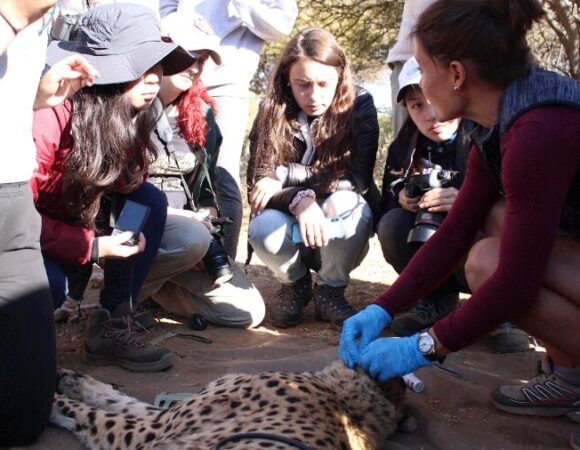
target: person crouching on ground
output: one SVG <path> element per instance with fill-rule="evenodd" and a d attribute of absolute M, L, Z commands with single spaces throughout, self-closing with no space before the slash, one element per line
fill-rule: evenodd
<path fill-rule="evenodd" d="M 159 157 L 149 168 L 149 181 L 163 191 L 168 198 L 169 208 L 166 227 L 161 242 L 160 249 L 141 292 L 142 299 L 150 297 L 167 311 L 186 317 L 196 313 L 215 325 L 242 327 L 255 327 L 261 323 L 265 314 L 265 304 L 259 292 L 236 263 L 230 259 L 221 243 L 221 236 L 214 230 L 211 221 L 219 217 L 219 207 L 213 187 L 216 176 L 216 164 L 222 139 L 215 117 L 215 104 L 200 80 L 205 62 L 210 56 L 216 64 L 220 64 L 219 42 L 203 18 L 178 12 L 163 17 L 161 24 L 162 37 L 174 41 L 197 59 L 190 67 L 180 73 L 163 78 L 159 95 L 161 117 L 151 139 L 158 149 Z"/>
<path fill-rule="evenodd" d="M 404 65 L 399 77 L 400 88 L 397 94 L 397 101 L 403 103 L 410 114 L 401 130 L 389 148 L 382 183 L 381 217 L 376 229 L 381 248 L 386 261 L 400 274 L 429 235 L 420 235 L 420 229 L 434 233 L 435 226 L 414 227 L 421 205 L 438 220 L 442 222 L 456 199 L 464 177 L 467 158 L 471 144 L 469 133 L 476 125 L 471 121 L 455 119 L 441 123 L 436 121 L 433 109 L 424 96 L 420 86 L 421 72 L 413 56 Z M 394 318 L 390 328 L 395 335 L 404 336 L 413 334 L 431 325 L 455 309 L 459 303 L 459 292 L 468 288 L 463 285 L 464 275 L 460 269 L 434 291 L 421 300 L 408 311 Z M 449 175 L 440 187 L 421 182 L 412 182 L 411 177 L 415 176 L 415 181 L 422 175 L 428 175 L 442 170 Z M 409 237 L 410 230 L 418 235 Z"/>
<path fill-rule="evenodd" d="M 190 66 L 193 60 L 189 54 L 175 44 L 162 42 L 153 11 L 145 7 L 129 4 L 111 4 L 91 9 L 80 21 L 80 40 L 73 42 L 53 42 L 48 46 L 47 63 L 52 65 L 73 52 L 83 55 L 101 73 L 93 86 L 84 88 L 60 106 L 35 112 L 33 134 L 37 150 L 38 167 L 31 181 L 36 206 L 42 217 L 41 247 L 56 308 L 65 299 L 68 275 L 83 266 L 104 262 L 104 285 L 100 293 L 101 308 L 90 317 L 88 335 L 84 345 L 84 353 L 91 362 L 116 364 L 133 371 L 153 371 L 162 370 L 172 365 L 172 352 L 162 347 L 147 345 L 141 338 L 140 331 L 144 329 L 133 320 L 131 301 L 136 300 L 158 249 L 166 222 L 167 202 L 164 195 L 150 183 L 144 182 L 148 161 L 155 158 L 155 149 L 150 145 L 149 134 L 155 123 L 155 113 L 150 107 L 157 95 L 163 73 L 170 74 L 177 73 Z M 113 221 L 127 199 L 149 206 L 150 213 L 137 246 L 124 245 L 132 233 L 110 235 Z"/>
<path fill-rule="evenodd" d="M 271 269 L 282 286 L 272 303 L 269 315 L 273 325 L 280 327 L 291 327 L 300 323 L 304 306 L 314 297 L 317 320 L 329 322 L 336 327 L 355 312 L 344 297 L 350 273 L 366 255 L 373 224 L 371 207 L 379 195 L 372 176 L 378 145 L 378 126 L 376 110 L 370 93 L 355 87 L 348 61 L 344 52 L 330 33 L 321 29 L 309 28 L 294 36 L 283 52 L 270 88 L 261 105 L 250 135 L 250 159 L 247 178 L 252 217 L 249 226 L 249 241 L 264 264 Z M 311 269 L 317 272 L 316 285 L 312 288 Z M 339 222 L 329 223 L 330 217 L 336 217 Z"/>
<path fill-rule="evenodd" d="M 523 386 L 501 386 L 492 393 L 492 402 L 500 410 L 516 414 L 555 416 L 569 414 L 577 417 L 580 406 L 580 285 L 578 270 L 580 266 L 580 82 L 533 66 L 526 38 L 527 31 L 545 14 L 538 0 L 515 0 L 508 2 L 440 0 L 428 8 L 420 17 L 415 31 L 416 47 L 415 56 L 422 72 L 421 86 L 441 122 L 457 117 L 469 118 L 483 126 L 469 157 L 465 180 L 452 209 L 437 233 L 421 248 L 394 284 L 372 304 L 344 324 L 340 342 L 340 357 L 350 366 L 358 365 L 382 380 L 410 372 L 470 344 L 505 321 L 512 321 L 545 344 L 548 356 L 539 375 Z M 466 255 L 465 273 L 473 295 L 469 301 L 425 331 L 406 338 L 378 338 L 382 329 L 390 323 L 393 315 L 412 304 L 446 279 Z M 472 246 L 476 233 L 486 229 L 485 236 Z"/>

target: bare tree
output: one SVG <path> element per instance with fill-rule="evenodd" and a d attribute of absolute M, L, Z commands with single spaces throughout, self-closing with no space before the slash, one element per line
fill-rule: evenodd
<path fill-rule="evenodd" d="M 530 36 L 531 45 L 541 64 L 550 69 L 580 79 L 580 0 L 542 0 L 542 4 L 547 13 L 544 23 L 534 29 Z"/>

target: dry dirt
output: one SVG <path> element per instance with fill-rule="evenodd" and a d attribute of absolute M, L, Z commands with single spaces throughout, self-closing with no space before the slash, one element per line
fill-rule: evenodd
<path fill-rule="evenodd" d="M 489 403 L 489 393 L 497 384 L 513 383 L 518 384 L 535 375 L 537 361 L 542 354 L 536 351 L 507 355 L 495 354 L 487 337 L 474 345 L 448 357 L 445 365 L 461 373 L 462 378 L 455 378 L 434 369 L 422 369 L 416 373 L 425 382 L 426 390 L 420 394 L 408 392 L 408 401 L 418 420 L 418 431 L 410 434 L 398 433 L 384 448 L 391 449 L 566 449 L 568 435 L 576 426 L 565 418 L 518 417 L 498 412 Z M 222 374 L 234 372 L 256 372 L 268 370 L 300 371 L 320 369 L 335 359 L 339 334 L 326 324 L 314 322 L 313 306 L 308 305 L 303 324 L 288 330 L 277 330 L 266 321 L 256 330 L 227 329 L 212 326 L 200 333 L 214 341 L 209 345 L 174 337 L 162 343 L 177 355 L 175 366 L 165 372 L 150 374 L 131 373 L 119 368 L 88 365 L 83 359 L 81 350 L 86 328 L 86 318 L 57 326 L 58 360 L 60 365 L 87 373 L 101 380 L 120 385 L 122 390 L 148 402 L 161 392 L 197 392 L 210 380 Z M 352 280 L 347 291 L 348 298 L 356 307 L 363 307 L 393 282 L 397 275 L 384 261 L 375 236 L 371 241 L 369 253 L 359 268 L 352 272 Z M 82 449 L 80 443 L 68 432 L 50 427 L 31 449 L 54 450 Z M 279 285 L 255 255 L 247 273 L 269 303 Z M 162 314 L 161 328 L 151 334 L 152 338 L 168 331 L 191 332 L 179 319 Z M 85 304 L 96 303 L 99 272 L 87 293 Z M 245 258 L 245 226 L 241 234 L 239 262 Z"/>

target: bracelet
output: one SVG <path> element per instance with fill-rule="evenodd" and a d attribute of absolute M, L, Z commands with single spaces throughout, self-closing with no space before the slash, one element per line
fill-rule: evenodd
<path fill-rule="evenodd" d="M 294 214 L 294 210 L 298 204 L 302 199 L 307 197 L 315 200 L 316 196 L 315 192 L 311 189 L 307 189 L 305 190 L 298 191 L 289 205 L 289 211 L 293 214 Z"/>
<path fill-rule="evenodd" d="M 0 11 L 0 15 L 6 24 L 10 27 L 14 34 L 15 35 L 17 35 L 21 30 L 22 32 L 23 27 L 19 28 L 18 28 L 15 26 L 13 24 L 6 16 L 2 11 Z"/>

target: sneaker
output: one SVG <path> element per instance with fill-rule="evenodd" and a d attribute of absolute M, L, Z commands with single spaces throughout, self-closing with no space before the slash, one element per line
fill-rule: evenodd
<path fill-rule="evenodd" d="M 392 332 L 397 336 L 409 336 L 414 334 L 431 326 L 436 322 L 450 313 L 458 307 L 459 303 L 459 293 L 450 293 L 440 297 L 434 298 L 425 298 L 416 303 L 408 312 L 399 315 L 394 318 L 390 327 Z"/>
<path fill-rule="evenodd" d="M 500 386 L 493 391 L 491 397 L 492 404 L 497 408 L 502 411 L 514 414 L 545 416 L 561 416 L 580 411 L 580 387 L 571 385 L 554 374 L 551 360 L 546 357 L 539 364 L 539 374 L 523 386 Z"/>
<path fill-rule="evenodd" d="M 499 353 L 514 353 L 527 351 L 531 348 L 529 335 L 524 331 L 515 327 L 511 322 L 505 322 L 498 327 L 497 329 L 490 333 L 495 351 Z"/>
<path fill-rule="evenodd" d="M 89 331 L 84 346 L 85 355 L 89 361 L 100 364 L 115 364 L 128 370 L 139 372 L 154 372 L 166 369 L 173 364 L 173 354 L 166 348 L 151 345 L 144 340 L 142 336 L 144 329 L 130 316 L 125 316 L 118 318 L 111 318 L 109 311 L 105 309 L 99 309 L 92 314 L 89 319 Z"/>
<path fill-rule="evenodd" d="M 312 298 L 312 279 L 309 269 L 304 276 L 292 284 L 282 284 L 280 289 L 275 295 L 270 310 L 269 317 L 274 326 L 282 328 L 287 328 L 297 326 L 302 320 L 302 312 L 304 307 L 309 303 Z"/>
<path fill-rule="evenodd" d="M 344 295 L 345 287 L 333 287 L 325 285 L 317 285 L 314 290 L 315 304 L 315 320 L 329 322 L 335 328 L 340 328 L 345 320 L 357 312 L 347 301 Z"/>
<path fill-rule="evenodd" d="M 572 450 L 580 450 L 580 430 L 573 431 L 575 432 L 570 433 L 569 441 L 569 445 Z"/>

